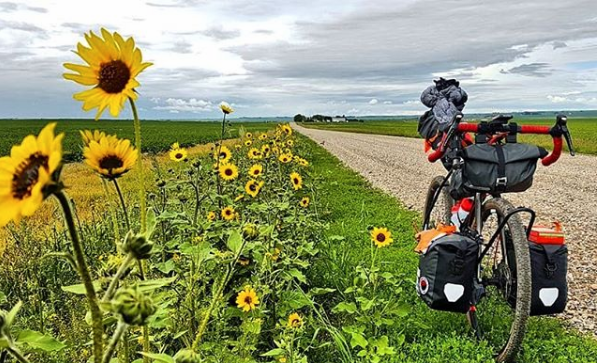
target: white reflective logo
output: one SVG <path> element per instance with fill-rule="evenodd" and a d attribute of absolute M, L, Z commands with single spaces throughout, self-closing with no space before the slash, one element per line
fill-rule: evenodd
<path fill-rule="evenodd" d="M 444 286 L 444 293 L 446 297 L 449 302 L 455 302 L 463 296 L 464 292 L 464 287 L 463 285 L 448 283 Z"/>
<path fill-rule="evenodd" d="M 557 299 L 559 295 L 559 291 L 558 288 L 552 287 L 554 288 L 544 288 L 540 289 L 539 293 L 539 297 L 541 301 L 546 307 L 550 307 L 554 304 Z"/>

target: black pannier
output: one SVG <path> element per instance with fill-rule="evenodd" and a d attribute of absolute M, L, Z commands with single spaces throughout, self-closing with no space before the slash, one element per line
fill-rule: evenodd
<path fill-rule="evenodd" d="M 566 245 L 554 245 L 534 243 L 530 242 L 532 285 L 531 316 L 561 313 L 565 310 L 567 299 L 567 257 L 568 253 Z"/>
<path fill-rule="evenodd" d="M 495 193 L 522 192 L 531 187 L 538 159 L 547 156 L 547 151 L 543 148 L 533 145 L 512 143 L 503 145 L 499 144 L 477 144 L 466 147 L 463 151 L 462 184 L 463 188 L 472 193 L 476 192 Z"/>
<path fill-rule="evenodd" d="M 476 273 L 476 261 L 478 257 L 478 245 L 476 241 L 466 236 L 458 234 L 451 234 L 436 238 L 420 257 L 417 278 L 417 293 L 426 304 L 432 309 L 465 313 L 470 307 Z"/>

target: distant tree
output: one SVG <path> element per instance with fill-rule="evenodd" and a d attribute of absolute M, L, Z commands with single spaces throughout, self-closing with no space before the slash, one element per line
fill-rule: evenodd
<path fill-rule="evenodd" d="M 324 122 L 325 118 L 325 116 L 317 114 L 312 116 L 313 121 L 318 122 Z"/>
<path fill-rule="evenodd" d="M 294 122 L 303 122 L 307 121 L 307 117 L 301 114 L 298 114 L 294 116 Z"/>

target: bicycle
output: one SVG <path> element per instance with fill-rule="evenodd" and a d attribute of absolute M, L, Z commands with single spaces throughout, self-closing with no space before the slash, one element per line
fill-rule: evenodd
<path fill-rule="evenodd" d="M 475 237 L 479 247 L 473 296 L 470 302 L 470 307 L 466 313 L 467 319 L 478 339 L 484 336 L 484 329 L 491 333 L 486 336 L 494 345 L 503 347 L 496 353 L 496 362 L 509 362 L 515 359 L 523 341 L 531 304 L 531 265 L 528 238 L 535 219 L 535 212 L 529 208 L 515 207 L 494 190 L 481 189 L 470 191 L 474 207 L 459 227 L 461 231 Z M 423 231 L 435 227 L 435 223 L 450 224 L 452 206 L 457 202 L 453 197 L 453 181 L 464 166 L 463 154 L 466 147 L 472 145 L 472 140 L 466 138 L 466 133 L 476 133 L 474 144 L 504 145 L 508 143 L 517 143 L 517 134 L 543 134 L 553 136 L 553 150 L 551 154 L 540 157 L 545 167 L 557 162 L 562 152 L 563 136 L 566 141 L 571 155 L 575 154 L 565 115 L 558 115 L 554 126 L 519 125 L 509 122 L 512 116 L 499 115 L 490 122 L 464 123 L 462 114 L 457 114 L 444 134 L 436 150 L 427 157 L 431 163 L 441 159 L 449 173 L 445 176 L 438 176 L 433 179 L 428 190 L 424 211 Z M 523 212 L 528 215 L 527 224 L 522 217 Z M 505 329 L 494 328 L 494 325 L 504 325 Z M 506 182 L 497 178 L 497 184 Z M 498 320 L 507 322 L 495 324 Z"/>

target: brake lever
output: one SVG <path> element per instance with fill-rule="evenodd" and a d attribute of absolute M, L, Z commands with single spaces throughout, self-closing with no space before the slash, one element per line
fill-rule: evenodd
<path fill-rule="evenodd" d="M 559 130 L 558 130 L 565 139 L 571 156 L 575 156 L 575 152 L 572 141 L 571 135 L 567 127 L 567 116 L 560 114 L 558 114 L 556 120 L 556 124 Z"/>
<path fill-rule="evenodd" d="M 572 139 L 570 133 L 567 128 L 564 128 L 563 133 L 563 135 L 567 143 L 569 150 L 571 156 L 575 156 L 575 151 L 573 146 Z"/>

